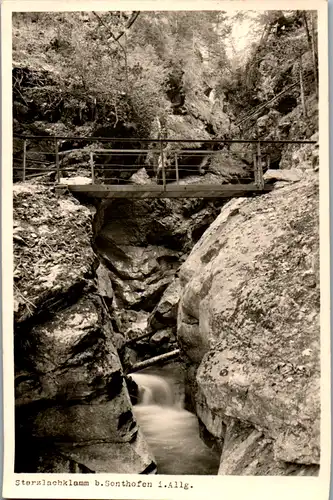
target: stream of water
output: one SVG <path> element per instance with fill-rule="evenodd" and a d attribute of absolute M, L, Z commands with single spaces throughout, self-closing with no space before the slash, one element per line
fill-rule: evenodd
<path fill-rule="evenodd" d="M 134 412 L 138 422 L 155 457 L 159 474 L 175 474 L 216 475 L 219 467 L 219 454 L 206 446 L 199 436 L 199 426 L 196 416 L 183 408 L 184 390 L 178 376 L 170 374 L 170 371 L 161 369 L 150 369 L 143 372 L 131 374 L 132 379 L 139 385 L 139 403 L 134 406 Z"/>

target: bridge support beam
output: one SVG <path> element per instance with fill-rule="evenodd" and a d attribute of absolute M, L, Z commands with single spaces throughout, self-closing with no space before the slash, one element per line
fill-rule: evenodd
<path fill-rule="evenodd" d="M 242 185 L 238 184 L 230 185 L 205 185 L 201 184 L 193 185 L 169 184 L 164 187 L 159 185 L 104 185 L 98 184 L 90 185 L 70 185 L 70 182 L 67 187 L 71 192 L 81 194 L 91 198 L 124 198 L 133 199 L 156 198 L 228 198 L 258 194 L 271 191 L 274 185 L 264 185 L 261 189 L 255 184 L 248 184 Z"/>

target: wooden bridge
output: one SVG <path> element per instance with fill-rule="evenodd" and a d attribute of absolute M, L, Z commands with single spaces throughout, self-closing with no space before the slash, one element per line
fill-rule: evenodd
<path fill-rule="evenodd" d="M 226 140 L 185 140 L 125 138 L 85 137 L 13 136 L 23 142 L 23 151 L 20 165 L 14 162 L 14 170 L 22 174 L 21 180 L 54 172 L 57 190 L 68 189 L 72 192 L 95 198 L 227 198 L 265 193 L 271 191 L 272 185 L 264 183 L 263 170 L 270 168 L 270 156 L 262 152 L 264 146 L 275 143 L 286 144 L 315 144 L 315 141 L 297 140 L 293 141 L 255 140 L 230 139 Z M 249 173 L 248 177 L 242 176 L 237 184 L 229 183 L 218 183 L 218 176 L 210 183 L 205 182 L 209 162 L 214 160 L 223 164 L 223 158 L 219 159 L 221 149 L 231 143 L 252 145 L 253 164 L 248 166 Z M 153 179 L 147 175 L 138 182 L 131 177 L 144 167 L 150 168 Z M 79 168 L 71 163 L 70 155 L 86 157 L 84 170 L 81 163 Z M 79 172 L 83 169 L 85 174 L 84 182 L 77 183 L 78 178 L 74 179 L 68 176 Z M 97 147 L 92 150 L 92 142 L 107 143 L 108 148 Z M 43 141 L 48 144 L 47 151 L 42 151 L 35 146 Z M 79 142 L 90 145 L 90 148 L 78 148 Z M 132 148 L 125 147 L 129 143 L 136 146 Z M 28 149 L 28 141 L 35 147 Z M 70 149 L 69 143 L 74 144 Z M 192 180 L 188 181 L 190 175 Z"/>

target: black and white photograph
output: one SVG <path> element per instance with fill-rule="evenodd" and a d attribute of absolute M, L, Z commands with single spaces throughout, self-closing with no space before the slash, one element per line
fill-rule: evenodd
<path fill-rule="evenodd" d="M 304 2 L 269 4 L 251 8 L 202 9 L 141 8 L 139 1 L 131 9 L 115 4 L 106 10 L 91 2 L 91 9 L 59 7 L 30 10 L 16 8 L 11 14 L 11 115 L 6 124 L 12 135 L 10 150 L 10 181 L 4 199 L 12 199 L 5 216 L 10 227 L 7 247 L 13 262 L 6 267 L 13 301 L 6 309 L 13 353 L 5 351 L 7 367 L 13 365 L 5 392 L 14 394 L 12 404 L 3 403 L 12 418 L 13 439 L 5 441 L 13 482 L 5 491 L 6 498 L 41 498 L 40 486 L 74 486 L 66 498 L 89 498 L 88 486 L 100 487 L 90 498 L 173 498 L 192 488 L 194 498 L 197 481 L 206 476 L 292 476 L 315 485 L 328 466 L 329 456 L 323 454 L 322 441 L 330 441 L 329 424 L 323 437 L 322 408 L 330 408 L 323 400 L 323 378 L 329 399 L 328 372 L 323 376 L 322 353 L 329 368 L 329 318 L 323 323 L 323 311 L 328 314 L 329 282 L 324 294 L 321 288 L 329 270 L 320 229 L 328 240 L 327 206 L 320 197 L 328 193 L 327 125 L 318 105 L 325 106 L 326 50 L 320 51 L 321 30 L 326 31 L 325 1 L 308 8 Z"/>

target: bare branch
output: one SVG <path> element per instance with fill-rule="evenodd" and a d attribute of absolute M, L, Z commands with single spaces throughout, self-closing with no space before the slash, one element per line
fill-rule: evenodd
<path fill-rule="evenodd" d="M 102 25 L 106 28 L 113 39 L 119 46 L 123 52 L 124 54 L 125 67 L 125 71 L 126 87 L 128 91 L 128 74 L 127 57 L 127 53 L 125 49 L 110 29 L 104 22 L 98 14 L 94 11 L 92 11 L 92 12 Z"/>
<path fill-rule="evenodd" d="M 134 11 L 124 30 L 116 37 L 115 36 L 115 41 L 118 41 L 124 34 L 134 23 L 138 17 L 140 13 L 140 11 Z"/>

